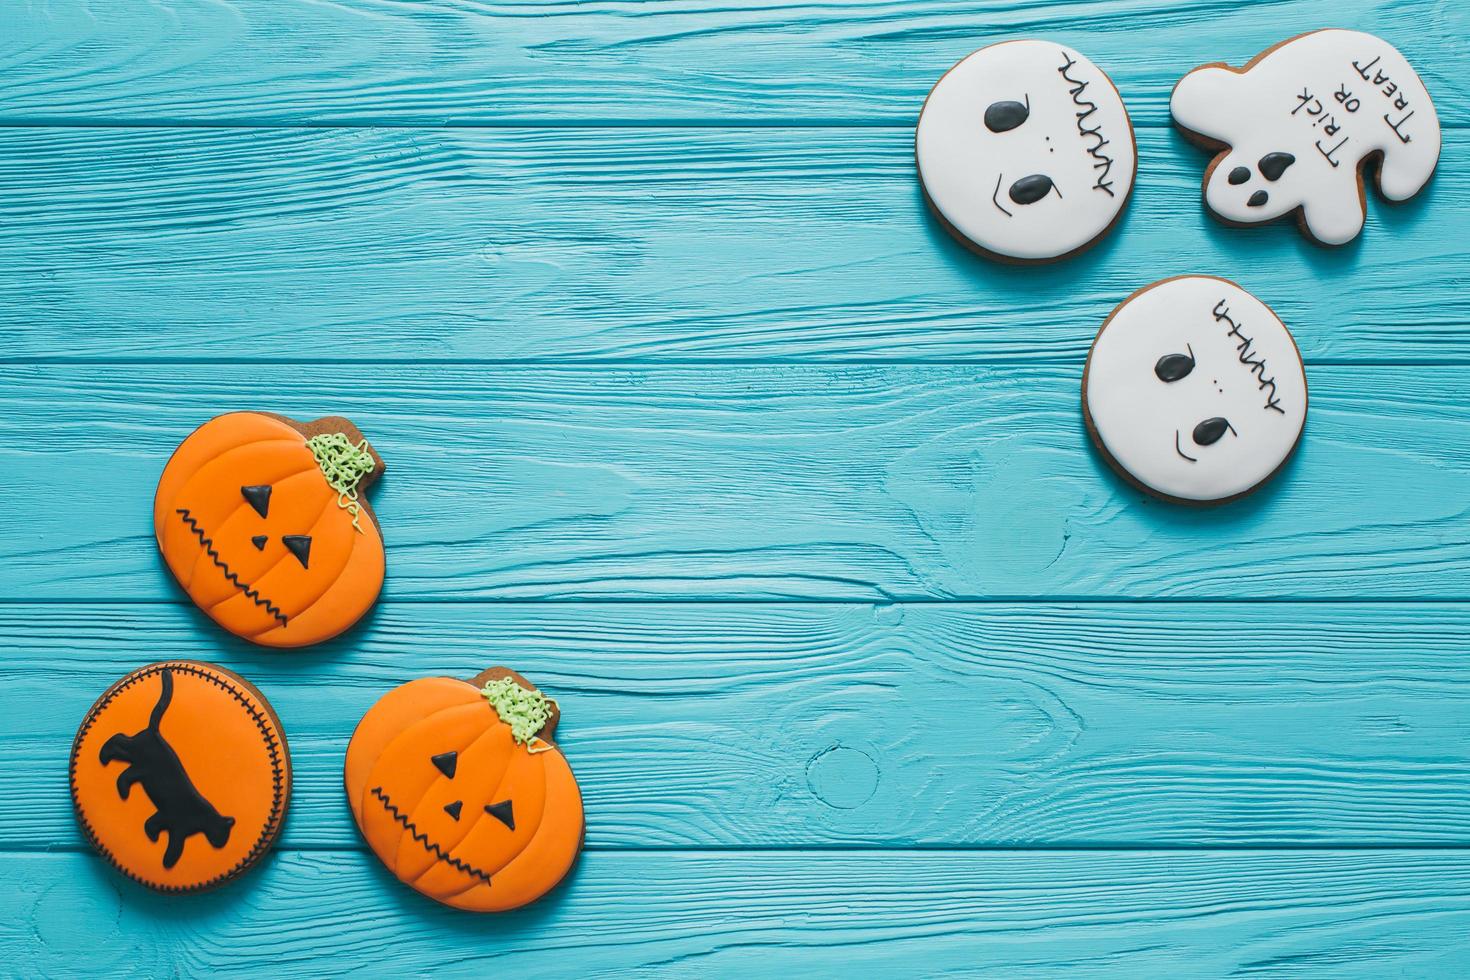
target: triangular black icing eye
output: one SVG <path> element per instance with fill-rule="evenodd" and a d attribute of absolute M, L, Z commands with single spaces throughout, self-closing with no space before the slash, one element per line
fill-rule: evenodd
<path fill-rule="evenodd" d="M 1288 167 L 1296 161 L 1294 155 L 1286 152 L 1271 152 L 1262 157 L 1258 163 L 1258 168 L 1265 179 L 1273 182 L 1279 179 Z"/>
<path fill-rule="evenodd" d="M 1011 100 L 994 102 L 984 112 L 984 123 L 989 130 L 994 133 L 1008 132 L 1024 124 L 1029 117 L 1029 95 L 1025 104 Z"/>
<path fill-rule="evenodd" d="M 1195 361 L 1192 351 L 1192 347 L 1187 346 L 1189 353 L 1178 353 L 1165 355 L 1157 361 L 1154 369 L 1157 377 L 1162 381 L 1170 383 L 1181 380 L 1189 375 L 1195 367 Z"/>
<path fill-rule="evenodd" d="M 457 763 L 457 751 L 449 751 L 431 757 L 431 761 L 446 778 L 454 779 Z"/>
<path fill-rule="evenodd" d="M 456 801 L 443 807 L 444 811 L 456 821 L 460 819 L 462 808 L 462 801 Z"/>
<path fill-rule="evenodd" d="M 267 517 L 272 487 L 268 485 L 255 485 L 240 487 L 242 495 L 261 517 Z"/>
<path fill-rule="evenodd" d="M 269 538 L 265 535 L 252 536 L 251 541 L 252 545 L 258 550 L 263 550 Z"/>
<path fill-rule="evenodd" d="M 284 535 L 281 540 L 287 548 L 300 562 L 303 568 L 307 568 L 312 537 L 304 535 Z"/>
<path fill-rule="evenodd" d="M 485 812 L 499 820 L 511 830 L 515 829 L 512 803 L 509 799 L 497 803 L 485 805 Z"/>

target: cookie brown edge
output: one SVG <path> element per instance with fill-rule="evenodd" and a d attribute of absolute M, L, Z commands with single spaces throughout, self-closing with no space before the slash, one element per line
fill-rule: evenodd
<path fill-rule="evenodd" d="M 260 415 L 286 424 L 307 439 L 315 435 L 341 432 L 355 443 L 366 443 L 375 464 L 374 470 L 364 476 L 359 485 L 364 490 L 386 471 L 386 463 L 353 422 L 343 416 L 324 416 L 306 424 L 277 413 L 249 410 L 236 410 L 211 417 L 193 428 L 174 448 L 159 475 L 159 486 L 155 487 L 152 511 L 156 514 L 162 477 L 185 442 L 206 425 L 227 415 L 240 414 Z M 159 554 L 170 575 L 192 604 L 225 632 L 253 646 L 271 650 L 286 651 L 304 648 L 299 646 L 278 646 L 261 643 L 253 637 L 243 636 L 225 628 L 196 603 L 163 554 L 159 528 L 155 520 L 155 541 Z M 386 555 L 387 543 L 381 525 L 366 493 L 356 500 L 361 510 L 367 514 L 378 534 Z M 356 626 L 367 614 L 367 610 L 361 616 L 335 633 L 305 646 L 315 646 L 331 641 Z M 368 610 L 377 603 L 377 595 Z"/>
<path fill-rule="evenodd" d="M 274 847 L 283 829 L 290 806 L 293 776 L 288 739 L 284 727 L 269 700 L 255 685 L 237 673 L 214 663 L 187 658 L 176 658 L 146 664 L 129 671 L 110 685 L 90 706 L 79 725 L 68 755 L 68 780 L 74 818 L 88 843 L 103 861 L 130 880 L 154 892 L 179 895 L 210 891 L 232 882 L 257 866 Z M 77 797 L 76 764 L 82 738 L 90 729 L 100 711 L 110 703 L 116 692 L 141 672 L 174 665 L 181 665 L 217 672 L 237 684 L 254 699 L 270 720 L 281 743 L 282 791 L 279 814 L 274 818 L 274 828 L 268 827 L 261 835 L 253 849 L 254 854 L 230 871 L 202 884 L 179 887 L 162 886 L 143 880 L 121 864 L 98 840 L 84 816 Z"/>
<path fill-rule="evenodd" d="M 1280 41 L 1265 49 L 1238 68 L 1224 62 L 1213 62 L 1199 65 L 1185 73 L 1170 90 L 1170 122 L 1188 141 L 1214 154 L 1204 171 L 1201 183 L 1201 201 L 1204 211 L 1213 219 L 1224 226 L 1241 229 L 1271 225 L 1293 219 L 1303 237 L 1316 246 L 1330 250 L 1346 247 L 1361 238 L 1361 230 L 1347 241 L 1337 244 L 1322 241 L 1312 234 L 1306 223 L 1305 209 L 1302 205 L 1275 217 L 1252 222 L 1237 221 L 1221 215 L 1210 207 L 1206 196 L 1209 182 L 1216 168 L 1233 149 L 1233 145 L 1204 135 L 1186 127 L 1175 118 L 1172 109 L 1173 94 L 1190 74 L 1208 68 L 1218 68 L 1243 76 L 1253 69 L 1255 65 L 1279 48 L 1316 33 L 1328 30 L 1354 30 L 1350 28 L 1317 28 Z M 1367 198 L 1364 173 L 1370 165 L 1376 168 L 1382 162 L 1383 151 L 1374 151 L 1360 159 L 1356 168 L 1356 177 L 1360 209 L 1367 221 Z M 1401 205 L 1418 196 L 1433 178 L 1443 152 L 1442 126 L 1441 138 L 1434 165 L 1425 185 L 1408 198 L 1398 201 L 1386 197 L 1379 188 L 1378 198 L 1390 205 Z M 1415 68 L 1414 73 L 1427 92 L 1428 88 Z M 1396 50 L 1397 46 L 1379 37 Z"/>
<path fill-rule="evenodd" d="M 985 45 L 963 56 L 941 75 L 926 96 L 915 125 L 913 159 L 920 189 L 928 211 L 943 228 L 959 243 L 975 254 L 1004 265 L 1026 267 L 1043 266 L 1066 261 L 1091 249 L 1111 233 L 1128 210 L 1136 183 L 1138 168 L 1138 152 L 1135 132 L 1127 104 L 1116 85 L 1106 71 L 1089 57 L 1089 62 L 1095 67 L 1117 95 L 1123 109 L 1133 149 L 1133 166 L 1128 190 L 1113 218 L 1096 236 L 1067 252 L 1046 258 L 1032 259 L 1010 256 L 987 249 L 966 236 L 945 217 L 928 192 L 918 160 L 917 135 L 919 122 L 935 90 L 960 64 L 982 51 L 1027 40 L 1049 40 L 1042 38 L 1017 38 Z M 1060 42 L 1049 42 L 1065 48 Z"/>
<path fill-rule="evenodd" d="M 575 855 L 563 875 L 536 898 L 522 905 L 492 913 L 459 908 L 424 894 L 407 882 L 402 883 L 420 896 L 445 908 L 469 915 L 500 914 L 511 913 L 538 903 L 562 886 L 578 865 L 585 847 L 587 823 L 585 799 L 574 769 L 572 771 L 573 781 L 577 784 L 579 797 L 583 804 L 583 819 L 580 837 Z M 468 680 L 438 675 L 447 679 L 469 684 L 477 689 L 494 680 L 509 677 L 526 690 L 541 693 L 538 687 L 518 672 L 508 667 L 496 666 L 481 671 Z M 537 735 L 559 752 L 560 748 L 551 738 L 560 720 L 560 706 L 548 696 L 552 714 Z M 344 751 L 343 786 L 345 795 L 349 795 L 349 814 L 351 810 L 350 798 L 351 789 L 346 782 L 345 757 Z M 354 728 L 349 744 L 368 713 L 378 704 L 376 699 Z M 353 822 L 366 844 L 366 838 L 359 820 L 354 816 Z M 385 867 L 385 871 L 401 882 L 391 870 Z M 377 860 L 369 845 L 368 853 Z"/>
<path fill-rule="evenodd" d="M 1187 273 L 1164 278 L 1139 288 L 1118 303 L 1105 319 L 1090 345 L 1081 380 L 1081 404 L 1084 423 L 1092 443 L 1111 468 L 1129 485 L 1160 500 L 1201 509 L 1207 509 L 1232 503 L 1252 494 L 1275 478 L 1294 456 L 1305 433 L 1310 413 L 1310 393 L 1305 363 L 1291 329 L 1269 304 L 1233 280 L 1220 276 L 1196 273 Z M 1147 486 L 1132 474 L 1109 452 L 1095 426 L 1087 404 L 1088 381 L 1093 351 L 1105 330 L 1120 311 L 1143 293 L 1177 280 L 1198 278 L 1209 279 L 1228 284 L 1255 298 L 1282 324 L 1297 353 L 1301 367 L 1305 402 L 1303 423 L 1296 439 L 1281 461 L 1273 470 L 1252 486 L 1229 497 L 1205 500 L 1177 497 Z"/>
<path fill-rule="evenodd" d="M 374 469 L 362 477 L 357 488 L 365 491 L 386 471 L 386 464 L 373 445 L 365 437 L 353 422 L 342 416 L 324 416 L 305 423 L 280 414 L 265 412 L 255 412 L 287 424 L 307 439 L 323 434 L 343 433 L 353 444 L 366 444 L 369 453 L 374 461 Z M 382 529 L 367 495 L 359 495 L 357 502 L 368 515 L 382 539 Z"/>

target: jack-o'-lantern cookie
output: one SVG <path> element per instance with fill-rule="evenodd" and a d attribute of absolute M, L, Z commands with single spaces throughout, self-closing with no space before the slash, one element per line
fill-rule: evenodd
<path fill-rule="evenodd" d="M 400 880 L 434 900 L 461 909 L 486 912 L 514 909 L 538 899 L 567 875 L 582 845 L 584 824 L 581 794 L 566 759 L 550 739 L 560 716 L 556 705 L 516 672 L 495 667 L 466 682 L 444 677 L 417 679 L 386 693 L 362 718 L 347 749 L 344 777 L 348 800 L 360 830 L 376 855 Z"/>
<path fill-rule="evenodd" d="M 276 647 L 299 647 L 329 639 L 353 625 L 375 602 L 385 577 L 385 552 L 378 524 L 362 490 L 384 471 L 383 461 L 348 420 L 332 416 L 303 424 L 281 416 L 239 411 L 210 420 L 185 439 L 166 465 L 154 501 L 155 534 L 164 559 L 191 599 L 223 628 L 254 643 Z"/>
<path fill-rule="evenodd" d="M 1136 145 L 1127 109 L 1108 76 L 1080 52 L 1049 41 L 1029 39 L 998 43 L 978 50 L 959 62 L 935 84 L 922 109 L 916 132 L 916 162 L 926 199 L 946 228 L 984 255 L 1010 262 L 1046 262 L 1078 253 L 1105 235 L 1120 216 L 1130 195 L 1136 169 Z"/>
<path fill-rule="evenodd" d="M 288 748 L 282 727 L 262 693 L 236 674 L 214 665 L 190 661 L 171 661 L 148 665 L 125 676 L 106 691 L 87 713 L 71 749 L 70 778 L 73 803 L 83 832 L 104 858 L 130 878 L 161 891 L 187 892 L 219 885 L 243 873 L 266 853 L 280 832 L 290 795 L 291 773 Z"/>
<path fill-rule="evenodd" d="M 1228 224 L 1255 224 L 1295 213 L 1302 232 L 1319 244 L 1342 245 L 1358 236 L 1365 219 L 1364 167 L 1375 160 L 1379 191 L 1390 201 L 1405 201 L 1423 189 L 1436 167 L 1442 141 L 1436 110 L 1419 76 L 1397 49 L 1379 37 L 1356 31 L 1329 29 L 1304 34 L 1271 47 L 1238 70 L 1219 63 L 1196 68 L 1177 83 L 1170 100 L 1172 118 L 1186 135 L 1217 153 L 1204 174 L 1204 200 L 1209 211 Z"/>
<path fill-rule="evenodd" d="M 1088 429 L 1109 462 L 1133 483 L 1163 498 L 1190 503 L 1223 503 L 1256 489 L 1278 471 L 1294 450 L 1303 432 L 1308 406 L 1307 384 L 1300 354 L 1287 327 L 1268 306 L 1235 283 L 1218 277 L 1191 275 L 1162 280 L 1132 294 L 1110 314 L 1095 339 L 1082 376 L 1082 408 Z"/>

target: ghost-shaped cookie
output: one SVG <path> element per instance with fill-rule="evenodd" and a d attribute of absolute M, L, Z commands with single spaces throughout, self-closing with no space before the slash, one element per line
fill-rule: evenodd
<path fill-rule="evenodd" d="M 1374 35 L 1330 28 L 1302 35 L 1270 48 L 1239 69 L 1216 63 L 1192 70 L 1175 86 L 1170 103 L 1173 120 L 1189 137 L 1219 152 L 1204 174 L 1204 199 L 1209 211 L 1230 224 L 1254 224 L 1296 213 L 1302 231 L 1320 244 L 1343 245 L 1358 236 L 1365 218 L 1364 166 L 1375 160 L 1379 190 L 1390 201 L 1404 201 L 1419 192 L 1430 179 L 1439 157 L 1441 138 L 1436 109 L 1416 72 L 1393 46 Z"/>
<path fill-rule="evenodd" d="M 1307 386 L 1300 354 L 1286 326 L 1265 304 L 1232 281 L 1208 276 L 1182 276 L 1154 283 L 1130 296 L 1106 319 L 1091 348 L 1083 378 L 1083 412 L 1090 434 L 1108 461 L 1133 483 L 1163 498 L 1192 503 L 1221 503 L 1251 492 L 1278 471 L 1293 451 L 1303 431 L 1307 407 Z"/>
<path fill-rule="evenodd" d="M 1122 99 L 1106 74 L 1079 52 L 1056 43 L 1029 39 L 999 43 L 976 51 L 958 63 L 935 84 L 922 109 L 916 132 L 916 163 L 927 201 L 947 228 L 984 255 L 1012 262 L 1043 262 L 1065 257 L 1091 245 L 1112 227 L 1129 198 L 1136 169 L 1136 150 L 1131 123 Z"/>

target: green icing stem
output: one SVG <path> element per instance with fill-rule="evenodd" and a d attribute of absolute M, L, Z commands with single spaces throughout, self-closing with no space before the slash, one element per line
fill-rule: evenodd
<path fill-rule="evenodd" d="M 362 534 L 358 518 L 361 509 L 357 499 L 357 488 L 362 479 L 375 469 L 376 464 L 365 440 L 354 446 L 344 433 L 329 433 L 311 437 L 306 443 L 311 450 L 328 483 L 339 495 L 338 506 L 351 514 L 354 528 Z"/>
<path fill-rule="evenodd" d="M 502 721 L 510 726 L 514 740 L 522 744 L 529 744 L 552 716 L 551 700 L 538 691 L 531 691 L 521 687 L 512 677 L 504 677 L 486 684 L 480 692 L 495 710 Z"/>

